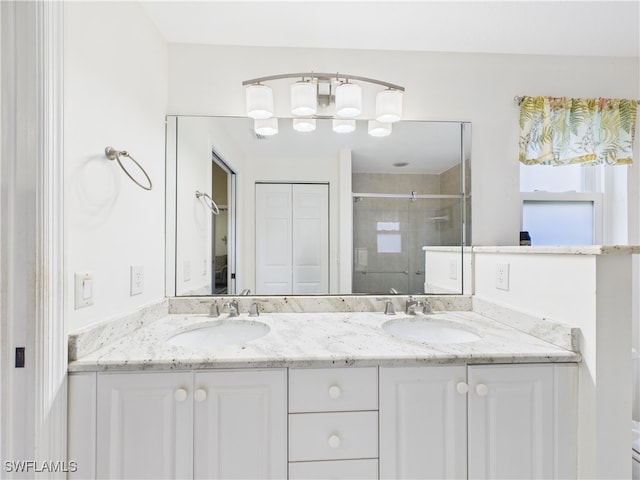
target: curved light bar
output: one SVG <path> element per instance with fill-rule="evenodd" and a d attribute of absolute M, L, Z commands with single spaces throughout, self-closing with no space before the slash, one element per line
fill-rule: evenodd
<path fill-rule="evenodd" d="M 308 73 L 295 73 L 272 75 L 243 81 L 242 86 L 257 84 L 268 81 L 291 78 L 327 79 L 335 79 L 340 82 L 347 82 L 351 80 L 379 85 L 394 90 L 405 91 L 404 87 L 394 84 L 366 77 L 347 74 L 331 73 L 317 73 L 312 72 Z"/>

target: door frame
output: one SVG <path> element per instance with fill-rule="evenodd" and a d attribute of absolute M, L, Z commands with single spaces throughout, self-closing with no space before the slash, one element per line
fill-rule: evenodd
<path fill-rule="evenodd" d="M 67 342 L 65 320 L 64 221 L 63 40 L 64 2 L 44 2 L 2 2 L 0 6 L 0 79 L 2 86 L 0 133 L 0 221 L 3 226 L 0 236 L 0 350 L 2 354 L 0 365 L 0 454 L 4 461 L 30 460 L 40 464 L 44 461 L 66 461 L 66 398 Z M 24 347 L 25 368 L 16 368 L 14 355 L 17 347 Z M 65 472 L 50 473 L 53 478 L 64 478 Z"/>

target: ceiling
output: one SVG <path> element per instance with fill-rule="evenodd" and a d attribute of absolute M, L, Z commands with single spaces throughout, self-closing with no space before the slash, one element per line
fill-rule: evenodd
<path fill-rule="evenodd" d="M 634 1 L 338 1 L 235 1 L 141 1 L 142 6 L 168 42 L 179 43 L 279 47 L 330 48 L 517 54 L 610 56 L 640 56 L 640 2 Z"/>

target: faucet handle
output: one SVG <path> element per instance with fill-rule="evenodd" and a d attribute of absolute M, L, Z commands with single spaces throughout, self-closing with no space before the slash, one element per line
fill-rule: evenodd
<path fill-rule="evenodd" d="M 387 315 L 395 315 L 395 309 L 392 301 L 387 301 L 385 305 L 385 309 L 384 314 Z"/>
<path fill-rule="evenodd" d="M 259 308 L 257 303 L 253 303 L 250 305 L 249 312 L 249 316 L 251 317 L 255 317 L 260 315 L 260 313 Z"/>
<path fill-rule="evenodd" d="M 422 303 L 423 307 L 422 313 L 425 314 L 429 314 L 433 313 L 432 307 L 430 302 L 429 301 L 425 299 Z"/>

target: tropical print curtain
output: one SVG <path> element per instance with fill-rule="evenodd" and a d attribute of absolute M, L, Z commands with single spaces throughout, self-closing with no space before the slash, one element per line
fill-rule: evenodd
<path fill-rule="evenodd" d="M 536 165 L 598 164 L 619 165 L 632 164 L 632 146 L 635 133 L 637 100 L 595 98 L 593 99 L 581 99 L 545 97 L 537 97 L 523 97 L 520 106 L 519 160 L 524 164 Z"/>

